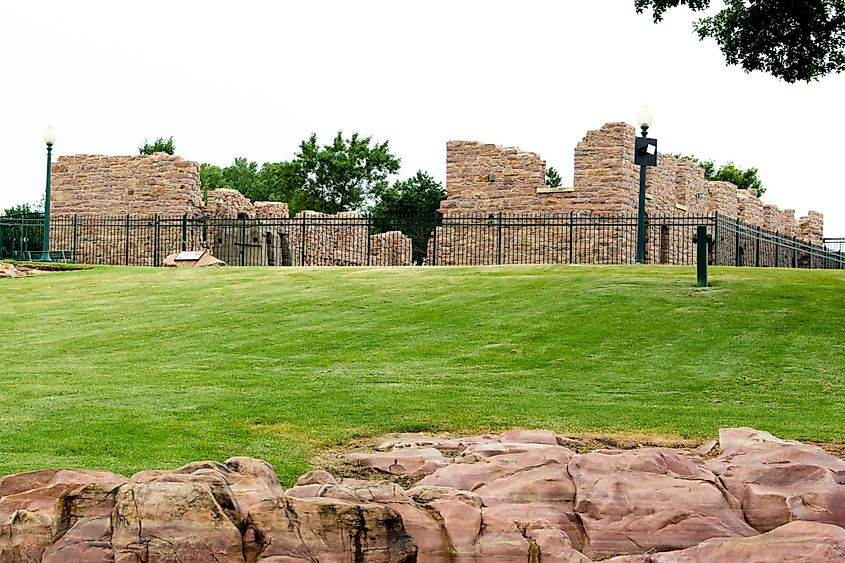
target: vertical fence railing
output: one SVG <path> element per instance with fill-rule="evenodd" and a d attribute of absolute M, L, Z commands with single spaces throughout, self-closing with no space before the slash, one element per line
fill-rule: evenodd
<path fill-rule="evenodd" d="M 146 216 L 55 216 L 51 222 L 51 249 L 55 259 L 97 264 L 160 266 L 166 256 L 185 250 L 207 249 L 229 265 L 252 266 L 308 265 L 312 266 L 554 264 L 633 264 L 636 239 L 636 217 L 568 213 L 558 214 L 512 215 L 497 212 L 489 215 L 380 217 L 358 214 L 342 214 L 338 216 L 304 215 L 293 218 L 206 218 Z M 710 216 L 648 216 L 646 230 L 646 262 L 652 264 L 694 264 L 695 252 L 692 235 L 698 225 L 707 225 L 714 238 L 708 254 L 711 265 L 845 269 L 845 238 L 825 239 L 822 247 L 719 215 Z M 0 218 L 0 259 L 37 259 L 42 245 L 43 223 L 40 215 Z"/>

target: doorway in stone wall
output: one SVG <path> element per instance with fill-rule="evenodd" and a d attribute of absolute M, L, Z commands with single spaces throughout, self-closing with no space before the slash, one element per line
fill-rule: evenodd
<path fill-rule="evenodd" d="M 668 225 L 661 225 L 660 230 L 659 255 L 659 264 L 666 264 L 669 262 L 670 244 L 670 230 Z"/>
<path fill-rule="evenodd" d="M 266 233 L 266 241 L 268 264 L 270 266 L 292 266 L 292 255 L 289 235 L 286 233 L 275 233 L 271 231 Z"/>

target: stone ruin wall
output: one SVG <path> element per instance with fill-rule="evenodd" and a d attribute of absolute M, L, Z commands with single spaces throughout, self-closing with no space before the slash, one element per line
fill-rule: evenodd
<path fill-rule="evenodd" d="M 287 203 L 269 202 L 251 202 L 238 191 L 229 189 L 210 190 L 207 196 L 206 217 L 217 219 L 210 225 L 208 235 L 213 255 L 232 265 L 266 266 L 271 265 L 317 266 L 412 265 L 412 240 L 396 230 L 370 236 L 368 222 L 362 213 L 349 212 L 330 215 L 309 211 L 298 212 L 293 219 L 288 219 L 289 209 Z M 241 219 L 254 219 L 265 220 L 245 222 Z"/>
<path fill-rule="evenodd" d="M 122 216 L 126 215 L 145 216 L 199 216 L 203 205 L 198 165 L 194 162 L 161 152 L 148 156 L 123 156 L 77 155 L 59 157 L 52 167 L 51 213 L 55 215 Z"/>
<path fill-rule="evenodd" d="M 229 219 L 205 233 L 190 228 L 186 237 L 188 249 L 208 244 L 215 255 L 232 264 L 269 265 L 273 264 L 322 265 L 412 264 L 411 240 L 398 232 L 370 235 L 360 213 L 342 213 L 332 217 L 305 211 L 290 220 L 249 226 L 245 233 L 237 218 L 258 219 L 286 218 L 290 214 L 286 203 L 251 202 L 236 190 L 217 189 L 207 193 L 207 203 L 203 202 L 197 163 L 163 153 L 147 156 L 112 157 L 93 155 L 61 156 L 53 165 L 53 216 L 97 217 L 114 224 L 129 215 L 133 234 L 128 241 L 113 227 L 105 240 L 102 226 L 77 229 L 77 258 L 87 262 L 121 264 L 128 253 L 136 263 L 151 264 L 182 248 L 181 217 Z M 623 123 L 612 123 L 588 133 L 574 150 L 574 186 L 548 189 L 545 185 L 546 163 L 539 155 L 496 145 L 454 140 L 447 144 L 447 199 L 440 203 L 444 226 L 436 228 L 428 244 L 427 263 L 440 265 L 550 262 L 599 263 L 634 260 L 635 241 L 631 228 L 601 217 L 636 216 L 640 168 L 633 163 L 635 128 Z M 782 210 L 729 183 L 707 181 L 698 165 L 661 154 L 658 167 L 648 169 L 646 211 L 653 216 L 689 217 L 714 214 L 737 219 L 753 227 L 821 245 L 823 240 L 823 216 L 814 211 L 796 221 L 794 210 Z M 647 261 L 692 260 L 692 247 L 681 240 L 692 234 L 692 227 L 677 240 L 664 241 L 662 232 L 652 227 L 647 234 Z M 560 225 L 538 226 L 509 224 L 509 217 L 540 214 L 561 217 Z M 170 218 L 155 232 L 152 223 L 142 225 L 142 236 L 136 225 L 156 215 Z M 55 230 L 51 235 L 54 248 L 61 249 L 66 233 Z M 578 223 L 577 217 L 590 214 L 589 222 L 606 221 L 600 228 Z M 576 216 L 575 227 L 566 226 L 569 214 Z"/>
<path fill-rule="evenodd" d="M 52 249 L 72 251 L 77 260 L 88 263 L 159 265 L 166 256 L 182 249 L 182 216 L 195 220 L 204 218 L 215 219 L 204 231 L 189 220 L 185 236 L 185 246 L 188 250 L 209 247 L 214 255 L 233 265 L 408 265 L 412 263 L 411 240 L 397 231 L 370 236 L 361 214 L 342 214 L 332 217 L 305 211 L 290 220 L 288 204 L 276 202 L 251 202 L 238 191 L 226 189 L 211 190 L 203 203 L 197 163 L 163 153 L 146 156 L 116 156 L 86 155 L 62 156 L 53 164 L 51 210 L 55 227 L 51 231 Z M 268 220 L 262 223 L 249 222 L 245 230 L 239 218 Z M 306 223 L 303 244 L 302 218 Z"/>
<path fill-rule="evenodd" d="M 623 123 L 610 123 L 595 131 L 589 131 L 574 151 L 574 187 L 550 189 L 545 187 L 545 163 L 539 155 L 514 148 L 464 141 L 452 141 L 447 144 L 447 199 L 440 204 L 446 228 L 439 228 L 437 245 L 429 243 L 429 261 L 439 264 L 468 264 L 515 263 L 527 252 L 538 262 L 553 262 L 568 250 L 572 262 L 600 263 L 615 260 L 621 256 L 632 262 L 636 243 L 628 227 L 601 226 L 593 230 L 575 230 L 572 243 L 565 229 L 546 240 L 541 234 L 548 230 L 528 227 L 503 227 L 508 236 L 499 239 L 498 214 L 514 215 L 542 213 L 552 215 L 591 214 L 596 222 L 599 216 L 636 216 L 639 187 L 639 168 L 634 162 L 635 128 Z M 752 227 L 820 245 L 823 239 L 823 217 L 815 210 L 796 222 L 793 210 L 781 210 L 772 204 L 764 204 L 753 191 L 741 190 L 731 183 L 707 181 L 701 168 L 691 162 L 668 155 L 659 155 L 659 166 L 647 169 L 646 212 L 653 216 L 691 217 L 716 214 L 741 221 Z M 647 231 L 647 261 L 658 262 L 676 260 L 687 263 L 693 259 L 694 250 L 685 239 L 691 237 L 695 227 L 690 226 L 682 238 L 673 234 L 671 240 L 661 240 L 665 233 L 652 228 Z"/>
<path fill-rule="evenodd" d="M 51 231 L 51 248 L 73 252 L 77 260 L 88 263 L 114 264 L 135 263 L 151 264 L 182 248 L 181 224 L 178 228 L 165 221 L 157 230 L 150 218 L 157 214 L 162 217 L 199 217 L 202 201 L 198 165 L 193 162 L 161 152 L 146 156 L 121 156 L 83 155 L 61 156 L 52 165 L 51 211 L 55 226 Z M 201 242 L 189 233 L 188 244 L 193 246 Z M 124 226 L 128 221 L 130 229 L 129 237 Z M 78 224 L 71 216 L 79 216 Z"/>

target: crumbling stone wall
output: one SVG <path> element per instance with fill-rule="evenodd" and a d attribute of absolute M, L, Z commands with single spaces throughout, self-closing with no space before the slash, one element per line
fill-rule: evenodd
<path fill-rule="evenodd" d="M 810 211 L 807 216 L 802 217 L 798 222 L 797 231 L 797 235 L 799 239 L 807 241 L 818 246 L 823 246 L 823 215 L 816 211 Z"/>
<path fill-rule="evenodd" d="M 464 141 L 452 141 L 447 144 L 447 199 L 440 204 L 446 227 L 434 234 L 439 244 L 429 243 L 429 260 L 444 264 L 481 263 L 508 263 L 508 255 L 539 255 L 541 263 L 570 245 L 567 233 L 551 241 L 542 239 L 530 228 L 525 228 L 523 235 L 503 240 L 498 228 L 479 226 L 478 222 L 460 221 L 457 217 L 476 217 L 478 221 L 492 221 L 500 212 L 513 215 L 542 213 L 556 215 L 576 214 L 586 212 L 599 216 L 632 216 L 636 215 L 639 189 L 639 167 L 634 164 L 635 128 L 623 123 L 611 123 L 588 133 L 575 149 L 574 187 L 551 190 L 544 187 L 544 161 L 537 155 L 514 148 Z M 807 241 L 822 241 L 823 225 L 815 211 L 802 220 L 805 229 L 800 229 L 791 213 L 761 202 L 753 190 L 741 190 L 729 183 L 707 181 L 701 168 L 693 163 L 666 155 L 659 155 L 659 166 L 647 169 L 646 212 L 651 217 L 690 217 L 716 214 L 741 221 L 761 230 L 788 236 L 792 233 Z M 582 233 L 573 261 L 603 262 L 605 258 L 633 257 L 635 241 L 627 234 L 631 228 L 602 226 L 594 233 Z M 672 227 L 673 237 L 655 228 L 647 232 L 647 261 L 662 262 L 664 256 L 685 263 L 693 259 L 694 248 L 686 242 L 695 227 L 683 225 L 680 230 Z"/>
<path fill-rule="evenodd" d="M 300 211 L 288 227 L 294 259 L 293 265 L 318 266 L 412 265 L 413 261 L 411 239 L 398 231 L 370 235 L 370 225 L 364 214 L 357 212 L 342 212 L 334 215 L 320 213 L 313 211 Z"/>
<path fill-rule="evenodd" d="M 51 248 L 75 253 L 76 260 L 88 263 L 111 264 L 153 264 L 168 254 L 181 249 L 183 235 L 181 226 L 168 221 L 156 221 L 154 216 L 196 218 L 202 214 L 202 194 L 199 182 L 199 169 L 197 163 L 161 152 L 146 156 L 118 156 L 84 155 L 60 156 L 52 166 L 51 212 L 58 225 L 64 220 L 65 228 L 51 231 Z M 194 247 L 201 244 L 200 234 L 192 230 L 185 234 L 186 246 Z M 72 216 L 78 219 L 70 226 Z"/>
<path fill-rule="evenodd" d="M 333 217 L 305 211 L 290 219 L 287 203 L 250 201 L 236 190 L 211 190 L 203 203 L 197 163 L 161 153 L 150 156 L 111 157 L 86 155 L 60 157 L 53 166 L 53 215 L 102 217 L 108 228 L 75 227 L 78 259 L 104 263 L 153 263 L 182 248 L 197 249 L 207 244 L 215 255 L 232 264 L 259 265 L 348 265 L 412 263 L 409 238 L 393 233 L 370 235 L 368 222 L 358 213 L 344 213 Z M 639 187 L 639 169 L 633 162 L 635 128 L 623 123 L 611 123 L 587 133 L 574 150 L 574 186 L 550 189 L 545 186 L 545 163 L 539 155 L 512 148 L 466 141 L 452 141 L 447 144 L 447 199 L 441 203 L 442 225 L 434 230 L 428 244 L 428 264 L 592 263 L 633 262 L 635 253 L 635 224 Z M 707 182 L 699 166 L 661 154 L 658 167 L 648 169 L 646 211 L 650 217 L 676 216 L 681 224 L 659 225 L 653 219 L 647 232 L 646 259 L 651 262 L 692 262 L 695 253 L 690 240 L 696 216 L 717 214 L 743 221 L 751 227 L 822 244 L 823 218 L 816 211 L 796 222 L 793 209 L 783 211 L 726 182 Z M 124 237 L 115 222 L 126 219 L 148 224 L 139 230 L 132 222 L 131 238 Z M 183 231 L 177 219 L 208 219 L 208 225 Z M 58 231 L 53 231 L 53 249 L 67 246 Z M 542 216 L 544 225 L 526 224 L 525 218 Z"/>
<path fill-rule="evenodd" d="M 371 247 L 370 251 L 371 259 L 370 265 L 377 266 L 407 266 L 412 264 L 413 256 L 412 241 L 400 231 L 389 231 L 371 236 Z"/>
<path fill-rule="evenodd" d="M 610 123 L 598 130 L 589 132 L 575 149 L 574 187 L 549 190 L 544 187 L 545 170 L 544 161 L 537 155 L 514 148 L 463 141 L 452 141 L 447 144 L 447 199 L 442 202 L 440 210 L 446 215 L 484 215 L 501 211 L 511 214 L 589 212 L 600 215 L 636 214 L 639 188 L 639 169 L 633 162 L 634 128 L 624 123 Z M 648 169 L 646 212 L 655 216 L 675 215 L 680 216 L 718 213 L 773 232 L 792 230 L 785 215 L 778 216 L 777 207 L 764 214 L 764 205 L 752 190 L 740 190 L 728 182 L 711 182 L 704 179 L 703 171 L 693 163 L 660 154 L 658 167 Z M 496 177 L 492 181 L 485 181 L 489 173 Z"/>
<path fill-rule="evenodd" d="M 161 152 L 146 156 L 123 156 L 77 155 L 59 157 L 52 167 L 51 212 L 56 215 L 96 215 L 100 216 L 145 215 L 180 216 L 186 214 L 192 218 L 202 214 L 202 193 L 199 181 L 199 168 L 197 163 Z"/>

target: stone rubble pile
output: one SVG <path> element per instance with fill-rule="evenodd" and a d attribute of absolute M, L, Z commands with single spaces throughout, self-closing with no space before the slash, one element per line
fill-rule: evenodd
<path fill-rule="evenodd" d="M 0 262 L 0 278 L 6 278 L 19 277 L 24 276 L 29 274 L 27 270 L 18 268 L 11 264 Z"/>
<path fill-rule="evenodd" d="M 547 431 L 511 431 L 504 434 L 450 439 L 408 433 L 387 441 L 374 452 L 347 453 L 347 459 L 376 476 L 372 479 L 336 478 L 325 470 L 304 474 L 292 488 L 284 491 L 272 467 L 263 461 L 238 456 L 223 463 L 204 461 L 169 471 L 143 471 L 129 478 L 106 472 L 53 469 L 0 477 L 0 562 L 35 562 L 160 563 L 177 561 L 250 563 L 343 562 L 486 562 L 573 563 L 605 560 L 617 563 L 659 563 L 705 561 L 845 561 L 845 462 L 816 446 L 781 440 L 765 432 L 742 428 L 721 430 L 719 444 L 695 451 L 656 447 L 576 453 L 574 441 Z M 405 489 L 394 480 L 418 478 L 417 482 Z"/>

